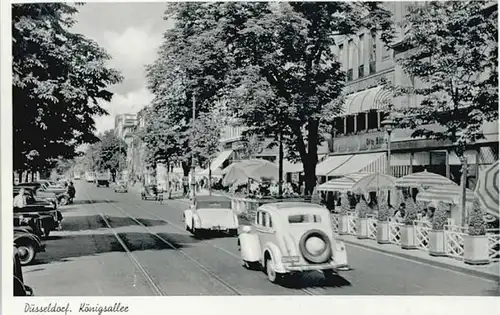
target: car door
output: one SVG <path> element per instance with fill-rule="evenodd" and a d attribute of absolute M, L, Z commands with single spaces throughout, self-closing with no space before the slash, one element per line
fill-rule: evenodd
<path fill-rule="evenodd" d="M 260 210 L 257 214 L 257 221 L 256 230 L 258 231 L 260 244 L 262 249 L 264 249 L 266 243 L 274 241 L 275 235 L 275 228 L 274 228 L 271 216 L 269 212 Z"/>

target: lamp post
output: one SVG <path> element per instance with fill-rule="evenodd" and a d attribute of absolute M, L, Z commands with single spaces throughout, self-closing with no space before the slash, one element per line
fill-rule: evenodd
<path fill-rule="evenodd" d="M 387 174 L 392 176 L 391 167 L 391 137 L 393 129 L 395 123 L 390 116 L 389 117 L 381 122 L 382 126 L 384 126 L 388 136 L 387 141 Z"/>
<path fill-rule="evenodd" d="M 195 170 L 196 166 L 195 159 L 194 151 L 195 135 L 195 110 L 196 112 L 195 103 L 195 97 L 193 94 L 192 99 L 192 141 L 191 162 L 191 186 L 193 202 L 194 202 L 196 186 L 195 179 Z"/>

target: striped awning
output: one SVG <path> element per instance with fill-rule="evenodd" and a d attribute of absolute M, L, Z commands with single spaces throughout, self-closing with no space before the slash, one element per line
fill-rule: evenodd
<path fill-rule="evenodd" d="M 351 115 L 372 110 L 376 110 L 385 108 L 391 100 L 392 95 L 389 90 L 383 89 L 383 86 L 379 86 L 351 94 L 347 96 L 344 105 L 344 110 L 343 115 Z"/>
<path fill-rule="evenodd" d="M 442 202 L 455 205 L 461 205 L 462 188 L 460 186 L 446 185 L 443 186 L 435 186 L 428 189 L 424 190 L 417 194 L 416 199 L 417 201 L 432 202 Z M 466 189 L 466 202 L 472 203 L 474 199 L 474 193 L 470 190 Z"/>
<path fill-rule="evenodd" d="M 319 176 L 327 176 L 327 174 L 333 171 L 352 157 L 352 155 L 343 155 L 341 156 L 331 156 L 327 158 L 316 166 L 316 175 Z"/>
<path fill-rule="evenodd" d="M 483 207 L 485 208 L 488 214 L 493 216 L 497 218 L 499 217 L 499 186 L 498 184 L 499 162 L 497 161 L 485 169 L 480 171 L 476 188 L 475 194 L 478 198 Z"/>
<path fill-rule="evenodd" d="M 211 172 L 212 170 L 212 175 L 220 175 L 220 168 L 226 160 L 230 157 L 233 152 L 233 150 L 227 150 L 222 152 L 211 162 L 210 167 Z M 202 176 L 208 176 L 209 174 L 209 170 L 208 168 L 198 173 Z"/>
<path fill-rule="evenodd" d="M 394 187 L 395 178 L 386 174 L 376 173 L 357 172 L 338 178 L 329 181 L 319 186 L 318 191 L 346 192 L 348 191 L 358 193 L 363 193 L 382 190 L 393 189 Z"/>
<path fill-rule="evenodd" d="M 454 182 L 447 178 L 441 175 L 429 172 L 425 171 L 410 174 L 397 179 L 395 184 L 399 187 L 429 187 L 445 185 L 451 185 L 458 186 Z"/>
<path fill-rule="evenodd" d="M 354 155 L 350 155 L 348 159 L 343 163 L 336 168 L 327 173 L 327 176 L 332 177 L 336 177 L 345 176 L 356 172 L 377 173 L 385 173 L 386 165 L 386 152 L 379 152 L 381 153 L 358 154 Z"/>

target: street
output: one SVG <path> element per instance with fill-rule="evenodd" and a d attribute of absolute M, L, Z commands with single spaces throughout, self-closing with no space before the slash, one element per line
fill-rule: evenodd
<path fill-rule="evenodd" d="M 166 200 L 161 206 L 158 202 L 141 200 L 139 192 L 130 190 L 126 193 L 115 193 L 112 188 L 98 188 L 93 184 L 76 180 L 76 198 L 74 204 L 60 208 L 64 217 L 63 230 L 54 232 L 46 242 L 46 252 L 40 253 L 35 264 L 23 268 L 26 283 L 33 288 L 36 296 L 91 296 L 214 295 L 468 295 L 472 296 L 489 295 L 498 295 L 498 284 L 493 281 L 462 273 L 404 259 L 356 246 L 347 245 L 348 259 L 352 270 L 341 273 L 329 284 L 318 271 L 304 274 L 292 284 L 281 286 L 270 283 L 263 272 L 246 270 L 242 265 L 238 250 L 236 237 L 214 237 L 210 239 L 198 240 L 185 230 L 182 213 L 189 203 L 181 200 Z"/>

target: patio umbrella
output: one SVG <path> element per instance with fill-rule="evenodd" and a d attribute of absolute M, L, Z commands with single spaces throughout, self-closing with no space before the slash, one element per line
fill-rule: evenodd
<path fill-rule="evenodd" d="M 430 172 L 425 171 L 410 174 L 397 179 L 396 178 L 395 185 L 398 187 L 422 187 L 426 188 L 427 187 L 448 185 L 452 185 L 457 186 L 453 181 L 441 175 Z"/>
<path fill-rule="evenodd" d="M 461 204 L 461 197 L 462 191 L 460 186 L 445 185 L 443 186 L 434 186 L 422 191 L 417 194 L 416 199 L 417 201 L 430 202 L 442 202 L 450 204 L 457 205 Z M 474 194 L 471 190 L 466 190 L 466 202 L 473 203 Z"/>
<path fill-rule="evenodd" d="M 496 218 L 500 217 L 499 210 L 499 187 L 498 183 L 499 163 L 497 160 L 495 163 L 483 170 L 479 173 L 477 185 L 476 184 L 475 196 L 477 196 L 480 202 L 490 216 L 494 216 Z"/>
<path fill-rule="evenodd" d="M 222 173 L 224 174 L 223 184 L 227 186 L 232 184 L 236 182 L 247 181 L 251 179 L 258 181 L 262 181 L 264 179 L 276 180 L 278 173 L 278 169 L 277 165 L 273 163 L 266 160 L 256 160 L 247 160 L 235 163 L 231 165 L 224 169 Z"/>

